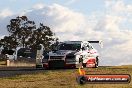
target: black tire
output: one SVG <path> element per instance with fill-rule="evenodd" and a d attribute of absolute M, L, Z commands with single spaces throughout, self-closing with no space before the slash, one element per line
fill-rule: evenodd
<path fill-rule="evenodd" d="M 85 84 L 87 80 L 86 77 L 82 76 L 78 76 L 76 79 L 77 83 L 83 85 L 81 84 Z"/>
<path fill-rule="evenodd" d="M 85 64 L 84 62 L 83 67 L 86 67 L 86 63 Z"/>
<path fill-rule="evenodd" d="M 99 61 L 98 57 L 96 57 L 95 68 L 97 68 L 99 63 Z"/>

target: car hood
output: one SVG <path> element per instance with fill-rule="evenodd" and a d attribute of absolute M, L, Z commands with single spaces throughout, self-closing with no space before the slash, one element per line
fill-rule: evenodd
<path fill-rule="evenodd" d="M 74 54 L 78 51 L 66 50 L 59 50 L 54 52 L 53 51 L 48 54 L 51 56 L 64 56 L 71 53 Z"/>

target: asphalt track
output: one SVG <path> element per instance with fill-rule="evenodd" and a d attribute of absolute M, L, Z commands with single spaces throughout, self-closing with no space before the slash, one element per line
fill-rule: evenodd
<path fill-rule="evenodd" d="M 14 77 L 19 75 L 36 74 L 36 73 L 43 73 L 43 72 L 47 72 L 48 70 L 45 70 L 45 69 L 36 69 L 36 67 L 35 66 L 33 66 L 32 67 L 30 66 L 30 67 L 29 66 L 28 67 L 25 67 L 25 66 L 24 67 L 7 67 L 7 66 L 0 66 L 0 78 L 5 78 L 5 77 Z M 51 69 L 51 70 L 62 70 L 62 69 Z M 73 70 L 73 69 L 65 69 L 65 70 Z M 100 67 L 104 67 L 104 66 L 100 66 Z M 108 66 L 107 66 L 108 67 Z M 63 69 L 64 70 L 64 69 Z"/>
<path fill-rule="evenodd" d="M 45 71 L 44 69 L 37 69 L 34 67 L 0 67 L 0 78 L 8 77 L 12 77 L 20 75 L 31 74 L 39 73 Z"/>
<path fill-rule="evenodd" d="M 28 67 L 23 66 L 25 67 L 10 67 L 4 66 L 0 66 L 0 78 L 10 77 L 14 77 L 20 75 L 34 74 L 41 73 L 49 71 L 50 70 L 41 69 L 43 68 L 38 68 L 37 67 L 37 70 L 35 66 L 30 67 L 32 66 Z M 49 69 L 52 70 L 60 70 L 58 71 L 63 70 L 61 71 L 65 70 L 61 68 L 56 68 L 58 69 Z M 72 68 L 68 68 L 68 69 L 64 69 L 66 70 L 74 70 Z"/>

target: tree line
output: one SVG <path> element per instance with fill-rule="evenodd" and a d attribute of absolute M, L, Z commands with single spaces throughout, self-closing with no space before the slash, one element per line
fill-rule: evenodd
<path fill-rule="evenodd" d="M 56 38 L 55 33 L 53 33 L 49 27 L 44 25 L 45 24 L 41 23 L 38 25 L 36 25 L 34 21 L 29 20 L 27 16 L 19 16 L 14 19 L 11 19 L 9 25 L 7 25 L 7 31 L 9 32 L 9 36 L 4 36 L 4 38 L 0 40 L 0 47 L 3 47 L 5 49 L 16 49 L 17 47 L 30 48 L 36 49 L 37 45 L 42 44 L 43 44 L 46 50 L 51 50 L 53 46 L 54 47 L 58 42 L 58 38 Z"/>

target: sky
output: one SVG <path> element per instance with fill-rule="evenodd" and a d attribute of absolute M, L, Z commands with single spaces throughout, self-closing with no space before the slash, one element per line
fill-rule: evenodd
<path fill-rule="evenodd" d="M 100 57 L 100 65 L 125 65 L 132 64 L 132 58 L 131 60 L 132 54 L 132 24 L 132 0 L 1 0 L 0 7 L 0 38 L 2 38 L 6 35 L 8 35 L 8 33 L 6 27 L 9 23 L 10 19 L 14 18 L 18 16 L 26 15 L 30 20 L 35 20 L 36 24 L 43 23 L 51 28 L 52 31 L 55 32 L 56 36 L 59 37 L 60 41 L 76 40 L 80 41 L 87 40 L 102 40 L 104 45 L 103 49 L 99 49 Z"/>

